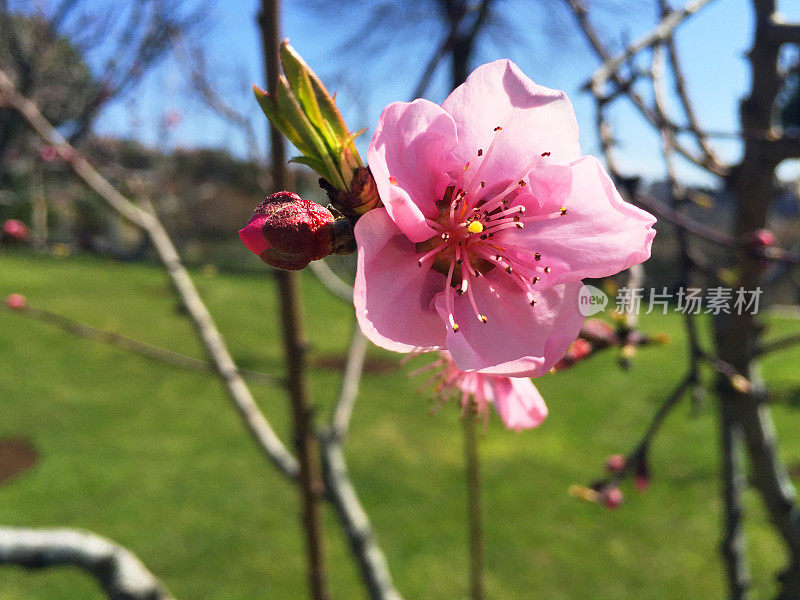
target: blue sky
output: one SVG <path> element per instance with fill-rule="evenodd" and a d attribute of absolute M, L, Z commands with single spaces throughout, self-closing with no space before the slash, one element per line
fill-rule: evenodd
<path fill-rule="evenodd" d="M 364 20 L 360 14 L 325 9 L 324 14 L 315 13 L 308 0 L 285 0 L 283 33 L 337 94 L 338 101 L 351 128 L 373 127 L 382 108 L 393 100 L 408 100 L 421 71 L 443 33 L 430 28 L 415 33 L 402 26 L 387 28 L 386 40 L 368 39 L 378 50 L 367 54 L 357 42 L 342 48 Z M 524 0 L 502 0 L 500 5 L 515 23 L 514 30 L 500 36 L 506 43 L 481 45 L 475 64 L 505 57 L 511 58 L 534 80 L 549 87 L 566 90 L 573 102 L 581 129 L 583 153 L 600 153 L 595 133 L 593 103 L 579 87 L 598 64 L 559 3 Z M 752 26 L 749 0 L 717 0 L 683 26 L 678 39 L 689 85 L 701 121 L 709 130 L 736 131 L 738 101 L 748 89 L 748 70 L 744 55 L 751 42 Z M 151 144 L 159 143 L 157 124 L 165 112 L 178 110 L 184 118 L 162 143 L 178 146 L 222 146 L 240 154 L 245 150 L 242 137 L 186 93 L 183 66 L 170 59 L 148 76 L 134 96 L 116 102 L 104 111 L 97 128 L 104 134 L 132 136 Z M 262 83 L 260 44 L 255 22 L 257 0 L 217 0 L 209 19 L 214 24 L 202 40 L 217 85 L 229 101 L 254 117 L 260 134 L 267 124 L 246 88 L 248 83 Z M 610 113 L 619 142 L 619 158 L 626 171 L 655 179 L 662 175 L 658 141 L 633 110 L 623 102 Z M 622 38 L 635 39 L 652 26 L 652 18 L 641 2 L 616 0 L 617 10 L 596 12 L 598 27 Z M 438 102 L 447 94 L 447 65 L 442 65 L 426 97 Z M 788 18 L 800 19 L 800 1 L 786 0 L 778 4 Z M 739 147 L 729 142 L 716 144 L 723 156 L 734 159 Z M 695 181 L 711 181 L 688 167 L 683 167 L 684 176 Z M 365 144 L 371 136 L 370 131 L 362 139 Z"/>

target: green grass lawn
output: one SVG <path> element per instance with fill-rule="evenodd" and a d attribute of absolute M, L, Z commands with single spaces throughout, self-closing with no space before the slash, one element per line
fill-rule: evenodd
<path fill-rule="evenodd" d="M 0 486 L 0 525 L 86 527 L 132 549 L 180 600 L 272 598 L 290 600 L 306 598 L 296 490 L 262 459 L 214 376 L 181 371 L 95 342 L 73 338 L 47 325 L 0 310 L 0 436 L 28 436 L 42 454 L 37 467 Z M 486 524 L 488 599 L 722 600 L 727 595 L 718 557 L 720 512 L 715 404 L 711 398 L 695 419 L 684 403 L 668 421 L 652 450 L 653 485 L 642 495 L 626 487 L 627 503 L 615 512 L 568 497 L 568 486 L 595 478 L 609 453 L 627 451 L 665 394 L 683 373 L 683 338 L 678 317 L 644 316 L 643 329 L 669 333 L 672 344 L 640 350 L 632 372 L 619 371 L 613 353 L 603 354 L 566 371 L 537 380 L 552 414 L 538 431 L 509 433 L 494 416 L 481 444 Z M 397 585 L 407 600 L 457 599 L 466 597 L 466 536 L 461 431 L 456 410 L 449 407 L 430 417 L 428 400 L 415 392 L 421 381 L 407 379 L 409 367 L 366 375 L 346 451 L 354 480 L 375 527 Z M 157 268 L 78 257 L 60 260 L 7 252 L 0 255 L 0 297 L 21 291 L 33 305 L 184 353 L 203 356 L 190 324 L 180 315 L 164 275 Z M 196 281 L 241 367 L 276 373 L 282 372 L 275 291 L 267 276 L 198 274 Z M 308 273 L 303 276 L 304 308 L 313 357 L 329 358 L 345 353 L 352 321 L 348 305 L 331 298 Z M 0 599 L 58 600 L 102 598 L 91 580 L 71 570 L 30 572 L 0 567 Z M 773 571 L 783 563 L 780 545 L 770 532 L 757 496 L 747 492 L 749 549 L 756 598 L 771 598 Z M 331 588 L 337 600 L 366 598 L 333 514 L 327 512 L 326 531 Z M 785 461 L 800 464 L 800 411 L 786 403 L 774 409 Z M 798 386 L 798 350 L 769 359 L 764 369 L 767 380 L 783 390 Z M 252 386 L 258 401 L 284 439 L 288 439 L 286 400 L 280 389 Z M 311 388 L 322 415 L 337 394 L 341 374 L 336 369 L 313 369 Z M 776 333 L 800 328 L 799 321 L 772 319 Z M 397 356 L 373 348 L 372 357 L 393 362 Z"/>

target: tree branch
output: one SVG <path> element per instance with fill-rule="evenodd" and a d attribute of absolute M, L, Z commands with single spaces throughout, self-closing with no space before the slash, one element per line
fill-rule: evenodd
<path fill-rule="evenodd" d="M 298 272 L 275 270 L 278 291 L 280 321 L 287 371 L 287 389 L 291 408 L 294 442 L 299 467 L 298 480 L 302 511 L 301 522 L 305 540 L 310 597 L 314 600 L 329 600 L 322 514 L 319 506 L 324 487 L 321 472 L 320 442 L 314 428 L 314 414 L 308 391 L 305 354 L 307 345 L 303 333 L 302 312 Z M 280 35 L 280 0 L 261 0 L 257 21 L 261 35 L 264 68 L 270 94 L 276 94 L 281 68 L 279 55 Z M 286 180 L 285 140 L 274 124 L 270 123 L 271 168 L 274 191 L 285 190 Z"/>
<path fill-rule="evenodd" d="M 747 600 L 750 576 L 745 555 L 746 544 L 743 523 L 743 515 L 742 496 L 746 482 L 741 470 L 739 451 L 741 443 L 741 428 L 736 420 L 734 408 L 727 399 L 721 399 L 720 409 L 721 419 L 720 425 L 721 433 L 722 460 L 721 464 L 725 522 L 724 533 L 720 548 L 725 561 L 731 600 Z"/>
<path fill-rule="evenodd" d="M 653 32 L 628 48 L 623 54 L 616 57 L 612 56 L 589 21 L 588 12 L 581 0 L 564 0 L 570 8 L 585 36 L 603 64 L 586 85 L 598 103 L 604 104 L 617 95 L 624 93 L 649 123 L 657 129 L 668 127 L 674 131 L 678 131 L 680 127 L 668 119 L 667 115 L 655 108 L 650 107 L 641 95 L 633 89 L 632 80 L 624 80 L 617 71 L 640 51 L 645 48 L 663 41 L 688 15 L 681 16 L 686 11 L 695 12 L 710 0 L 697 0 L 685 9 L 671 12 L 669 18 L 663 20 Z M 691 162 L 717 175 L 723 176 L 727 174 L 728 167 L 715 161 L 711 155 L 699 156 L 675 140 L 675 150 Z M 618 90 L 610 96 L 603 92 L 604 83 L 609 79 L 616 84 Z"/>
<path fill-rule="evenodd" d="M 335 296 L 351 304 L 353 300 L 353 286 L 347 283 L 338 276 L 323 259 L 309 263 L 309 267 L 314 274 L 324 287 Z"/>
<path fill-rule="evenodd" d="M 226 344 L 184 266 L 168 234 L 157 217 L 132 203 L 117 190 L 78 153 L 46 120 L 35 103 L 19 94 L 6 74 L 0 69 L 0 95 L 5 102 L 20 112 L 36 132 L 49 144 L 54 146 L 59 155 L 70 165 L 77 175 L 117 212 L 147 232 L 165 269 L 178 293 L 219 376 L 223 381 L 229 396 L 259 447 L 277 468 L 289 478 L 296 479 L 299 471 L 297 461 L 284 446 L 260 410 L 231 357 Z"/>
<path fill-rule="evenodd" d="M 37 308 L 27 305 L 24 310 L 10 309 L 3 305 L 0 309 L 57 327 L 70 334 L 84 338 L 118 347 L 145 357 L 191 371 L 216 373 L 216 366 L 211 362 L 202 360 L 130 338 L 116 332 L 99 329 L 72 319 L 49 310 Z M 271 385 L 282 384 L 277 378 L 267 373 L 242 369 L 239 374 L 255 383 L 263 385 Z"/>
<path fill-rule="evenodd" d="M 690 100 L 684 74 L 679 57 L 673 34 L 669 34 L 665 41 L 670 66 L 673 74 L 675 91 L 677 95 L 688 123 L 688 131 L 694 134 L 699 146 L 707 157 L 717 163 L 721 163 L 712 147 L 708 143 L 707 134 L 702 127 Z M 659 0 L 662 11 L 662 17 L 666 16 L 671 10 L 668 0 Z"/>
<path fill-rule="evenodd" d="M 355 557 L 371 598 L 375 600 L 403 600 L 394 586 L 385 558 L 378 544 L 366 513 L 360 502 L 350 479 L 341 444 L 330 438 L 323 437 L 321 441 L 322 457 L 322 470 L 327 496 L 337 514 Z"/>
<path fill-rule="evenodd" d="M 357 322 L 354 325 L 353 332 L 340 394 L 334 410 L 332 425 L 333 436 L 342 444 L 348 433 L 350 421 L 357 396 L 368 345 L 368 341 L 362 332 Z"/>
<path fill-rule="evenodd" d="M 76 567 L 93 576 L 110 600 L 175 600 L 134 554 L 112 541 L 89 532 L 70 529 L 31 529 L 0 527 L 0 564 L 36 569 L 64 566 Z"/>
<path fill-rule="evenodd" d="M 591 86 L 598 88 L 604 84 L 609 78 L 613 78 L 620 68 L 638 53 L 647 48 L 664 42 L 671 36 L 674 29 L 712 0 L 693 0 L 685 8 L 671 11 L 663 17 L 659 24 L 649 33 L 630 45 L 620 54 L 612 58 L 605 60 L 604 64 L 595 72 L 591 79 Z"/>

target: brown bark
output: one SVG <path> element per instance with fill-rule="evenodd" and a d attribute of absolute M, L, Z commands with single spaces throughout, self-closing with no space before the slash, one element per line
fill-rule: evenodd
<path fill-rule="evenodd" d="M 293 417 L 294 439 L 299 466 L 299 480 L 302 505 L 302 521 L 306 544 L 310 593 L 312 600 L 328 600 L 322 523 L 319 504 L 323 493 L 323 484 L 321 476 L 319 442 L 314 431 L 313 410 L 308 396 L 305 359 L 306 345 L 302 328 L 302 311 L 297 273 L 279 270 L 274 273 L 278 284 L 280 303 L 280 316 L 288 374 L 287 383 Z M 280 0 L 262 0 L 259 24 L 261 30 L 266 74 L 269 93 L 275 93 L 280 72 L 279 50 L 280 38 Z M 286 160 L 283 136 L 274 126 L 270 126 L 271 156 L 271 167 L 274 191 L 284 190 L 287 183 Z"/>
<path fill-rule="evenodd" d="M 759 326 L 756 316 L 744 310 L 742 314 L 731 314 L 718 321 L 716 331 L 717 350 L 719 357 L 756 384 L 750 394 L 737 391 L 720 378 L 721 401 L 735 407 L 736 417 L 742 429 L 752 466 L 752 479 L 764 502 L 772 522 L 786 545 L 790 562 L 782 580 L 781 599 L 800 599 L 800 512 L 796 504 L 795 493 L 777 454 L 769 409 L 763 402 L 763 386 L 759 383 L 754 359 L 759 345 Z M 743 160 L 733 169 L 728 185 L 737 199 L 734 226 L 734 235 L 742 241 L 765 225 L 769 204 L 774 194 L 774 172 L 784 153 L 767 136 L 745 138 Z M 749 54 L 751 70 L 751 92 L 739 107 L 742 130 L 771 131 L 775 101 L 781 86 L 781 78 L 778 71 L 778 57 L 781 41 L 774 33 L 775 0 L 752 0 L 756 21 L 754 42 Z M 736 257 L 736 267 L 740 275 L 739 285 L 753 291 L 761 281 L 761 269 L 757 261 L 743 252 Z"/>

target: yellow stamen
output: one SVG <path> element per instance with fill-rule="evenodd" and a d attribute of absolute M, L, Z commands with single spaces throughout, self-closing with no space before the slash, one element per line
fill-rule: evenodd
<path fill-rule="evenodd" d="M 472 234 L 476 234 L 481 233 L 484 229 L 483 224 L 479 221 L 471 221 L 467 227 L 468 232 Z"/>

